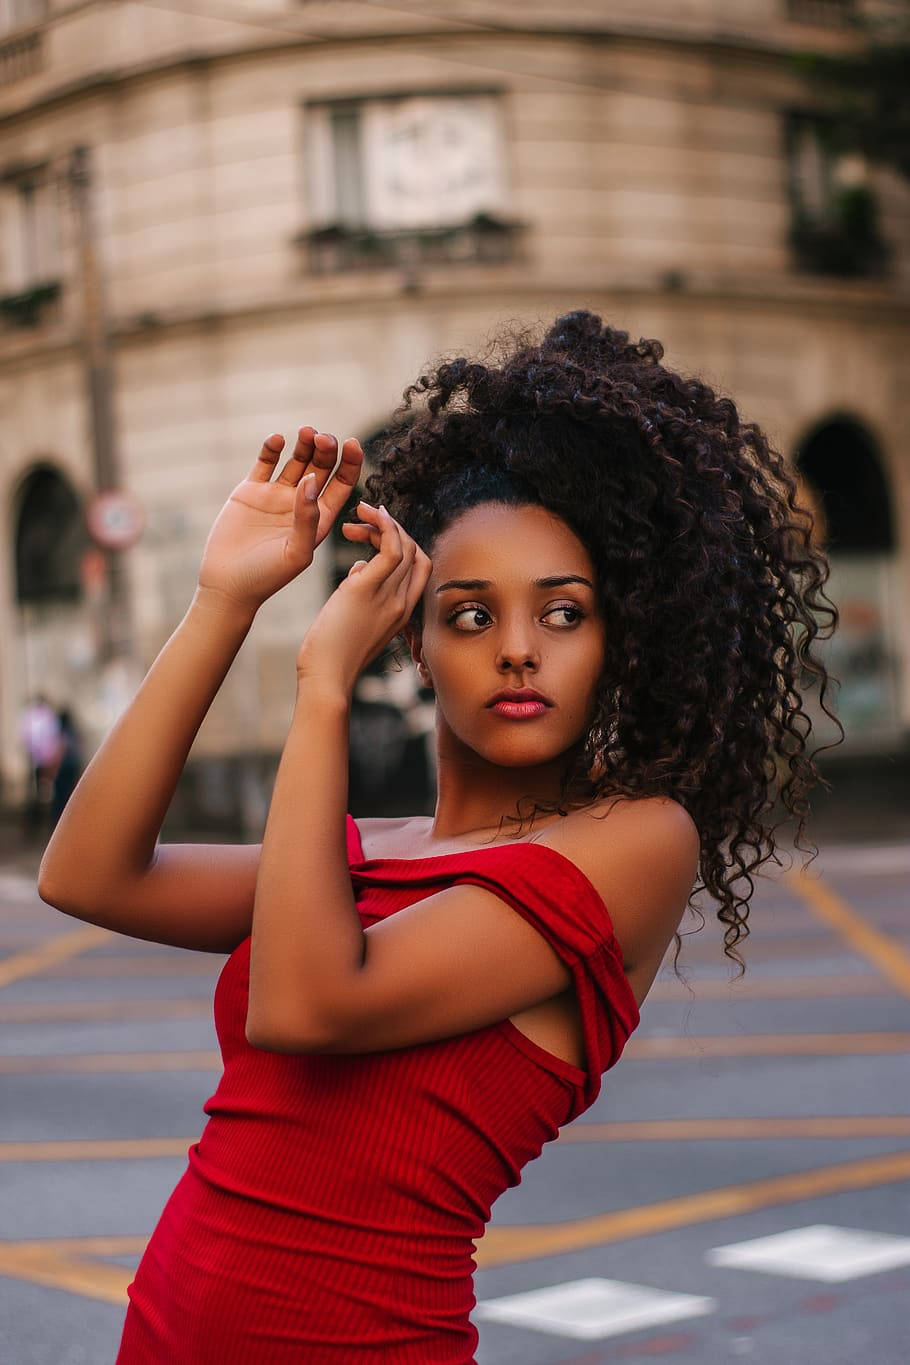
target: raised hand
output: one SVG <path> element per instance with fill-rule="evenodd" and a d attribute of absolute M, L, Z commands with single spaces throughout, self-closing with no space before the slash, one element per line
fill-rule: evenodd
<path fill-rule="evenodd" d="M 205 546 L 198 579 L 200 588 L 220 595 L 254 613 L 263 602 L 298 575 L 312 562 L 314 551 L 327 534 L 358 480 L 364 455 L 357 438 L 348 438 L 342 447 L 340 465 L 329 483 L 337 458 L 337 439 L 329 433 L 319 433 L 311 426 L 300 427 L 294 451 L 276 478 L 271 479 L 285 443 L 280 433 L 268 436 L 248 477 L 234 488 L 212 527 Z"/>
<path fill-rule="evenodd" d="M 362 500 L 356 507 L 362 523 L 343 523 L 342 532 L 351 540 L 367 541 L 379 550 L 370 561 L 358 560 L 330 597 L 309 628 L 297 656 L 298 681 L 305 687 L 319 684 L 350 694 L 360 673 L 405 626 L 422 595 L 432 571 L 432 561 L 384 507 L 375 508 Z"/>

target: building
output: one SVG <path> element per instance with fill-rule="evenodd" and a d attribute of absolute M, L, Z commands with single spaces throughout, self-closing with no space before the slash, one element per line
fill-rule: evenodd
<path fill-rule="evenodd" d="M 846 50 L 851 0 L 562 0 L 452 0 L 448 6 L 271 0 L 160 6 L 68 0 L 0 0 L 0 497 L 9 549 L 0 569 L 0 773 L 5 804 L 21 802 L 28 778 L 17 729 L 23 701 L 39 688 L 73 705 L 94 748 L 187 608 L 208 528 L 267 433 L 304 424 L 368 440 L 430 357 L 476 349 L 501 317 L 546 323 L 567 308 L 589 306 L 635 334 L 662 338 L 669 363 L 695 371 L 729 393 L 799 467 L 829 529 L 833 595 L 844 617 L 829 652 L 851 754 L 907 753 L 910 743 L 910 504 L 910 392 L 902 363 L 910 298 L 910 187 L 895 173 L 831 151 L 819 102 L 789 59 L 797 49 Z M 265 606 L 196 740 L 192 781 L 196 809 L 255 830 L 294 704 L 294 651 L 351 547 L 324 542 L 310 571 Z M 98 553 L 84 527 L 97 492 L 125 489 L 140 507 L 145 529 L 129 550 Z M 392 742 L 396 707 L 374 722 Z M 108 508 L 112 533 L 132 509 Z"/>

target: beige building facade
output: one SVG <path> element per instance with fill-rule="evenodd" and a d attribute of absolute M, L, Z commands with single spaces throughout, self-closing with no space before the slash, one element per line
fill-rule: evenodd
<path fill-rule="evenodd" d="M 895 173 L 833 152 L 818 101 L 788 60 L 797 49 L 841 50 L 855 41 L 840 21 L 851 6 L 822 0 L 647 0 L 643 3 L 453 0 L 446 6 L 253 1 L 182 9 L 68 0 L 5 0 L 0 9 L 0 494 L 7 548 L 0 562 L 0 771 L 4 804 L 21 802 L 30 777 L 18 729 L 25 699 L 40 690 L 79 716 L 90 751 L 100 740 L 188 606 L 208 528 L 271 430 L 291 435 L 301 423 L 367 440 L 430 358 L 476 350 L 502 318 L 545 325 L 566 309 L 588 306 L 634 334 L 661 338 L 670 364 L 698 373 L 729 394 L 803 472 L 831 533 L 832 592 L 845 616 L 830 653 L 851 753 L 906 752 L 910 746 L 910 400 L 905 358 L 910 294 L 910 187 Z M 340 569 L 344 551 L 325 541 L 312 568 L 263 609 L 193 747 L 210 807 L 217 809 L 231 765 L 280 753 L 294 701 L 294 651 Z M 143 533 L 114 559 L 116 603 L 110 608 L 110 569 L 85 530 L 85 515 L 99 489 L 125 489 L 142 509 Z M 240 793 L 244 828 L 256 829 L 267 785 L 258 767 Z"/>

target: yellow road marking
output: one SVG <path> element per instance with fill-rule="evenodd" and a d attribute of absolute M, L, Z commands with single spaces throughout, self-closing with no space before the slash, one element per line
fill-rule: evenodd
<path fill-rule="evenodd" d="M 890 985 L 878 976 L 865 974 L 853 976 L 745 979 L 732 985 L 722 980 L 704 979 L 693 983 L 694 996 L 672 983 L 655 983 L 648 995 L 649 1001 L 662 1000 L 684 1003 L 697 1000 L 724 1000 L 774 998 L 802 998 L 814 996 L 880 996 L 890 993 Z M 196 998 L 171 999 L 161 998 L 93 1001 L 54 1001 L 0 1002 L 0 1022 L 34 1022 L 171 1018 L 176 1019 L 211 1018 L 212 1002 L 209 995 Z"/>
<path fill-rule="evenodd" d="M 821 1116 L 808 1118 L 779 1117 L 763 1118 L 625 1121 L 576 1123 L 563 1129 L 557 1142 L 597 1143 L 601 1142 L 758 1139 L 769 1140 L 787 1138 L 836 1138 L 910 1137 L 910 1115 Z"/>
<path fill-rule="evenodd" d="M 910 1115 L 859 1115 L 804 1118 L 784 1117 L 764 1118 L 626 1121 L 578 1123 L 565 1128 L 557 1139 L 559 1143 L 597 1143 L 639 1141 L 717 1140 L 827 1138 L 840 1139 L 910 1137 Z M 184 1157 L 199 1137 L 168 1138 L 59 1140 L 0 1142 L 0 1163 L 120 1160 Z"/>
<path fill-rule="evenodd" d="M 631 1039 L 625 1050 L 625 1056 L 641 1060 L 678 1059 L 700 1060 L 707 1057 L 833 1055 L 837 1056 L 891 1054 L 910 1052 L 910 1032 L 868 1032 L 858 1033 L 742 1036 L 738 1037 L 670 1037 Z M 0 1074 L 15 1075 L 155 1072 L 197 1070 L 221 1071 L 222 1060 L 218 1050 L 58 1055 L 0 1055 Z"/>
<path fill-rule="evenodd" d="M 556 1255 L 746 1213 L 771 1206 L 819 1198 L 826 1195 L 903 1181 L 910 1175 L 910 1151 L 822 1167 L 814 1170 L 760 1180 L 556 1224 L 518 1227 L 490 1226 L 477 1248 L 476 1263 L 482 1268 Z"/>
<path fill-rule="evenodd" d="M 133 1271 L 128 1268 L 85 1258 L 109 1255 L 142 1255 L 147 1238 L 123 1237 L 56 1240 L 43 1242 L 0 1243 L 0 1275 L 63 1290 L 96 1300 L 121 1305 L 126 1302 L 126 1290 L 133 1277 Z"/>
<path fill-rule="evenodd" d="M 0 988 L 27 977 L 50 970 L 76 955 L 96 947 L 111 936 L 111 931 L 94 926 L 88 926 L 73 932 L 58 936 L 34 949 L 17 954 L 0 961 Z"/>
<path fill-rule="evenodd" d="M 212 1000 L 208 995 L 197 999 L 170 999 L 83 1001 L 0 1002 L 0 1022 L 50 1022 L 95 1020 L 212 1018 Z"/>
<path fill-rule="evenodd" d="M 649 1001 L 666 1000 L 677 1002 L 693 1002 L 708 999 L 729 1002 L 745 999 L 784 998 L 801 998 L 817 996 L 876 996 L 888 994 L 891 987 L 876 974 L 863 973 L 854 975 L 781 977 L 748 976 L 731 981 L 725 979 L 703 978 L 691 981 L 692 994 L 681 983 L 657 981 L 652 987 L 648 996 Z"/>
<path fill-rule="evenodd" d="M 726 1036 L 678 1036 L 651 1038 L 631 1038 L 624 1051 L 624 1056 L 637 1059 L 723 1057 L 759 1055 L 860 1055 L 910 1052 L 910 1032 L 854 1032 L 850 1033 L 823 1033 Z"/>
<path fill-rule="evenodd" d="M 903 994 L 910 995 L 910 953 L 895 939 L 872 927 L 838 895 L 820 879 L 801 871 L 786 873 L 786 879 L 819 917 L 839 934 L 854 951 L 867 959 Z"/>
<path fill-rule="evenodd" d="M 186 1157 L 190 1146 L 199 1140 L 191 1138 L 105 1139 L 0 1142 L 0 1162 L 57 1162 L 91 1160 L 114 1160 L 177 1157 Z"/>
<path fill-rule="evenodd" d="M 897 1154 L 832 1165 L 813 1171 L 780 1176 L 551 1225 L 489 1226 L 477 1247 L 476 1264 L 482 1268 L 551 1256 L 752 1212 L 762 1208 L 812 1199 L 849 1190 L 894 1183 L 910 1177 L 910 1151 Z M 0 1274 L 121 1305 L 133 1273 L 130 1269 L 91 1261 L 91 1257 L 122 1255 L 141 1256 L 147 1239 L 132 1236 L 0 1243 Z"/>
<path fill-rule="evenodd" d="M 218 1050 L 168 1052 L 80 1054 L 51 1056 L 41 1055 L 0 1055 L 0 1074 L 20 1074 L 107 1073 L 152 1071 L 221 1070 L 222 1060 Z"/>

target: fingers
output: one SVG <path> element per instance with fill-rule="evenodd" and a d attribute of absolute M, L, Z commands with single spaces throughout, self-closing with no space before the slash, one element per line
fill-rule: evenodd
<path fill-rule="evenodd" d="M 380 550 L 370 562 L 358 561 L 358 565 L 370 566 L 377 564 L 374 581 L 387 592 L 401 596 L 406 616 L 410 615 L 423 592 L 432 570 L 431 560 L 384 507 L 375 508 L 362 500 L 358 509 L 366 524 L 343 523 L 342 530 L 352 538 L 367 540 Z"/>
<path fill-rule="evenodd" d="M 340 463 L 321 500 L 323 506 L 332 520 L 345 505 L 360 476 L 364 457 L 362 448 L 357 438 L 347 438 L 342 446 Z"/>
<path fill-rule="evenodd" d="M 306 471 L 308 466 L 314 455 L 316 431 L 312 426 L 304 426 L 299 429 L 296 443 L 291 457 L 279 475 L 276 482 L 295 485 Z"/>
<path fill-rule="evenodd" d="M 321 503 L 327 507 L 331 521 L 347 500 L 359 477 L 364 458 L 362 448 L 356 438 L 348 438 L 343 445 L 339 467 L 332 479 L 338 454 L 338 439 L 330 433 L 319 432 L 311 425 L 300 427 L 292 454 L 274 482 L 295 487 L 306 473 L 312 473 L 316 475 L 317 494 L 321 493 L 332 478 L 328 493 Z M 275 433 L 266 438 L 249 478 L 257 482 L 269 482 L 285 443 L 282 435 Z"/>
<path fill-rule="evenodd" d="M 337 456 L 337 438 L 329 433 L 317 433 L 311 425 L 300 428 L 292 456 L 279 475 L 276 482 L 295 487 L 304 474 L 315 473 L 318 493 L 325 486 L 334 468 Z"/>
<path fill-rule="evenodd" d="M 342 530 L 350 539 L 367 542 L 380 553 L 370 561 L 371 564 L 382 555 L 380 567 L 380 578 L 387 578 L 401 562 L 403 554 L 403 537 L 409 540 L 405 532 L 384 507 L 374 507 L 361 499 L 357 509 L 362 519 L 361 523 L 342 523 Z"/>
<path fill-rule="evenodd" d="M 249 480 L 257 482 L 268 482 L 277 463 L 281 452 L 284 446 L 284 437 L 274 432 L 264 442 L 256 461 L 249 475 Z"/>

